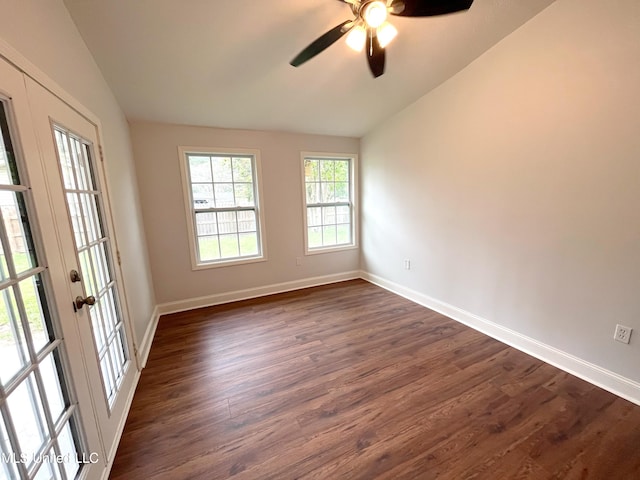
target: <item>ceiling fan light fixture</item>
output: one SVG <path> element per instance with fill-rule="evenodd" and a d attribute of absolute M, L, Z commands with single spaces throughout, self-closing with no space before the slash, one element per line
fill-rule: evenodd
<path fill-rule="evenodd" d="M 359 25 L 350 30 L 350 31 L 346 38 L 346 42 L 349 47 L 355 51 L 358 52 L 362 51 L 366 43 L 366 38 L 367 36 L 365 26 Z"/>
<path fill-rule="evenodd" d="M 386 20 L 388 15 L 386 3 L 382 1 L 373 1 L 365 5 L 362 13 L 362 17 L 365 21 L 368 26 L 372 28 L 377 28 L 381 26 Z"/>
<path fill-rule="evenodd" d="M 377 35 L 380 46 L 384 48 L 397 36 L 398 32 L 396 28 L 389 22 L 385 22 L 382 26 L 378 28 Z"/>

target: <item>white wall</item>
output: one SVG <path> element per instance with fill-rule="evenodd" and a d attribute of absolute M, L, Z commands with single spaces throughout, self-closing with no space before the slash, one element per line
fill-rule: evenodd
<path fill-rule="evenodd" d="M 156 296 L 160 304 L 182 301 L 225 293 L 359 270 L 359 250 L 350 250 L 304 257 L 301 173 L 301 151 L 348 153 L 359 153 L 359 140 L 353 138 L 184 126 L 134 122 L 130 125 L 139 180 L 139 187 Z M 264 262 L 193 271 L 190 263 L 188 238 L 178 153 L 178 146 L 196 146 L 259 149 L 261 157 L 267 252 L 268 260 Z M 301 266 L 296 266 L 296 257 L 303 257 Z"/>
<path fill-rule="evenodd" d="M 640 3 L 636 0 L 559 0 L 454 77 L 362 138 L 362 269 L 402 286 L 476 315 L 637 382 L 640 381 L 640 31 Z M 612 338 L 616 322 L 635 328 L 630 346 L 614 342 Z M 412 270 L 403 270 L 404 258 L 412 259 Z"/>
<path fill-rule="evenodd" d="M 123 271 L 130 312 L 137 338 L 142 340 L 155 307 L 155 301 L 146 250 L 128 127 L 126 120 L 116 101 L 84 43 L 64 5 L 62 0 L 0 0 L 0 38 L 6 42 L 98 117 L 102 125 L 105 160 L 116 231 L 123 264 Z"/>

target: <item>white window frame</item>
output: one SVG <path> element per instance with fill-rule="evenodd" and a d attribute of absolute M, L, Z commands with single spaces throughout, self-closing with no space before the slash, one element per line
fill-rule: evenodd
<path fill-rule="evenodd" d="M 351 153 L 302 152 L 301 153 L 301 186 L 303 210 L 303 225 L 304 247 L 305 255 L 310 255 L 321 254 L 346 250 L 357 249 L 359 241 L 359 218 L 358 195 L 358 155 Z M 351 243 L 347 244 L 333 245 L 309 248 L 308 237 L 307 206 L 316 206 L 307 204 L 305 168 L 305 159 L 350 160 L 350 195 L 351 217 Z M 316 205 L 331 205 L 344 204 L 341 202 L 334 203 L 318 204 Z"/>
<path fill-rule="evenodd" d="M 178 146 L 183 192 L 187 224 L 192 270 L 200 270 L 267 261 L 267 257 L 265 229 L 265 222 L 263 210 L 262 183 L 260 151 L 253 149 L 221 148 L 213 147 Z M 194 202 L 190 174 L 188 166 L 188 155 L 199 155 L 197 154 L 208 155 L 239 156 L 253 156 L 254 196 L 257 226 L 258 256 L 236 257 L 228 259 L 219 259 L 208 261 L 200 261 L 198 257 L 198 245 L 195 216 L 196 211 L 193 207 Z M 246 210 L 246 207 L 232 207 L 224 210 L 235 211 Z"/>

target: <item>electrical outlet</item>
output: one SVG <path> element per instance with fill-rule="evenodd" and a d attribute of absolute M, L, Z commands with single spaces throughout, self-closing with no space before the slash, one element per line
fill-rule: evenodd
<path fill-rule="evenodd" d="M 405 259 L 404 262 L 404 267 L 406 270 L 410 270 L 411 268 L 411 263 L 409 259 Z"/>
<path fill-rule="evenodd" d="M 617 323 L 614 335 L 615 340 L 629 345 L 632 328 L 618 324 Z"/>
<path fill-rule="evenodd" d="M 301 266 L 302 264 L 302 258 L 300 257 L 296 257 L 296 266 Z"/>

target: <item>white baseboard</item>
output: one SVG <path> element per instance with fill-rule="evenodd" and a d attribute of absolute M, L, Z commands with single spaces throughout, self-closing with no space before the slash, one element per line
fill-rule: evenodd
<path fill-rule="evenodd" d="M 360 271 L 352 271 L 337 274 L 315 277 L 299 280 L 240 290 L 160 304 L 157 308 L 159 315 L 163 315 L 173 313 L 249 299 L 306 288 L 360 278 Z"/>
<path fill-rule="evenodd" d="M 141 370 L 146 366 L 152 343 L 157 328 L 160 315 L 158 306 L 156 306 L 153 312 L 141 343 L 138 347 L 138 351 L 137 355 L 139 368 Z"/>
<path fill-rule="evenodd" d="M 361 272 L 361 278 L 446 316 L 541 360 L 634 403 L 640 406 L 640 383 L 627 378 L 536 340 L 505 327 L 401 285 L 367 272 Z"/>

